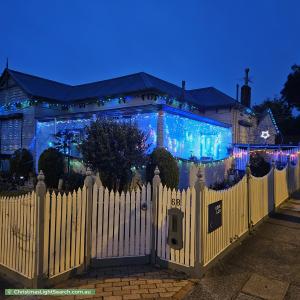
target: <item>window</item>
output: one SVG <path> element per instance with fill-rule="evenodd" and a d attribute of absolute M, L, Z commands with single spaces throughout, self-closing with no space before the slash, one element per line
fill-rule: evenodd
<path fill-rule="evenodd" d="M 1 153 L 4 154 L 11 154 L 16 150 L 20 148 L 21 148 L 22 144 L 21 140 L 22 138 L 22 120 L 20 119 L 12 119 L 8 120 L 2 120 L 1 123 Z"/>

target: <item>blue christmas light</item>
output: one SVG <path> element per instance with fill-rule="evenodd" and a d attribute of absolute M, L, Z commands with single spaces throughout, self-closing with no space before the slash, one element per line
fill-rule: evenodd
<path fill-rule="evenodd" d="M 55 140 L 54 134 L 63 131 L 75 131 L 83 136 L 84 128 L 90 125 L 92 119 L 72 119 L 56 120 L 56 123 L 54 120 L 42 122 L 37 122 L 36 141 L 36 149 L 37 161 L 42 152 L 48 148 L 53 147 L 53 143 Z M 146 133 L 148 138 L 146 143 L 150 145 L 148 153 L 151 153 L 156 146 L 157 139 L 157 135 L 156 131 L 157 127 L 157 113 L 149 113 L 145 114 L 138 114 L 130 116 L 123 116 L 114 120 L 121 122 L 131 122 L 136 123 L 138 127 Z M 76 157 L 80 157 L 80 153 L 76 147 L 72 147 L 71 151 L 71 155 Z"/>
<path fill-rule="evenodd" d="M 231 129 L 203 122 L 172 114 L 165 113 L 164 144 L 168 151 L 169 151 L 175 156 L 180 158 L 189 159 L 192 155 L 199 159 L 206 157 L 216 160 L 222 159 L 228 156 L 228 152 L 227 148 L 229 148 L 232 140 L 232 136 Z"/>
<path fill-rule="evenodd" d="M 213 124 L 209 124 L 204 121 L 190 119 L 186 117 L 170 113 L 164 112 L 164 146 L 176 157 L 186 159 L 190 159 L 192 155 L 198 159 L 205 158 L 209 158 L 215 160 L 219 160 L 228 156 L 228 148 L 230 147 L 232 139 L 231 129 Z M 75 131 L 83 134 L 84 128 L 90 124 L 91 119 L 68 119 L 53 121 L 37 122 L 36 142 L 37 148 L 36 150 L 37 160 L 42 152 L 49 147 L 53 146 L 55 139 L 54 134 L 61 131 Z M 151 153 L 157 144 L 157 127 L 158 115 L 156 111 L 149 113 L 141 113 L 128 116 L 122 116 L 114 119 L 118 122 L 131 122 L 137 124 L 138 128 L 145 132 L 147 136 L 147 142 L 150 146 L 147 153 Z M 81 157 L 75 146 L 71 151 L 72 156 Z"/>

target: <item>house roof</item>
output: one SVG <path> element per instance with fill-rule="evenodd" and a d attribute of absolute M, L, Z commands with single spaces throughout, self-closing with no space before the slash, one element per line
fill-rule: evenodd
<path fill-rule="evenodd" d="M 266 116 L 270 116 L 272 123 L 278 135 L 279 132 L 280 134 L 280 132 L 275 119 L 273 115 L 272 110 L 269 108 L 265 110 L 265 111 L 258 115 L 258 123 L 262 122 L 263 120 Z"/>
<path fill-rule="evenodd" d="M 144 92 L 152 92 L 166 95 L 177 98 L 180 101 L 186 101 L 197 106 L 205 108 L 218 107 L 226 107 L 240 104 L 236 100 L 225 94 L 213 87 L 190 90 L 186 90 L 183 94 L 182 88 L 176 85 L 156 77 L 144 72 L 137 73 L 111 79 L 78 85 L 71 85 L 27 74 L 9 69 L 4 70 L 16 81 L 25 92 L 32 96 L 48 99 L 65 103 L 93 98 L 110 97 L 115 97 Z"/>
<path fill-rule="evenodd" d="M 189 92 L 193 97 L 194 98 L 201 102 L 205 107 L 228 106 L 233 106 L 240 103 L 231 97 L 213 87 L 206 87 L 208 88 L 203 88 L 191 90 Z"/>
<path fill-rule="evenodd" d="M 71 90 L 72 86 L 54 81 L 31 75 L 16 71 L 10 69 L 6 69 L 9 74 L 24 91 L 29 94 L 36 97 L 41 97 L 54 100 L 61 101 L 65 101 L 68 94 Z"/>

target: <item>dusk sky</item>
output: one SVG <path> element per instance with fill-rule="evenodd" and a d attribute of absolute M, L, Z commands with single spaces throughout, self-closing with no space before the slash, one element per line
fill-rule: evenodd
<path fill-rule="evenodd" d="M 26 0 L 1 1 L 0 8 L 0 26 L 1 30 L 0 47 L 0 63 L 1 73 L 4 68 L 8 56 L 10 68 L 43 77 L 71 84 L 77 84 L 111 78 L 137 72 L 144 71 L 181 86 L 181 80 L 186 80 L 187 89 L 213 86 L 235 98 L 237 82 L 241 85 L 245 67 L 249 67 L 252 80 L 252 99 L 254 104 L 279 94 L 292 65 L 296 63 L 300 64 L 300 2 L 296 0 L 254 0 L 250 1 L 238 0 L 205 0 L 188 0 L 184 1 L 174 0 L 137 0 L 115 1 L 87 0 L 83 1 L 71 0 L 40 1 Z"/>

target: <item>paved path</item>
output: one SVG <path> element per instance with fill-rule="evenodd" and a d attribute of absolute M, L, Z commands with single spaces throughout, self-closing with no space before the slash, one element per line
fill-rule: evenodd
<path fill-rule="evenodd" d="M 270 299 L 274 300 L 278 299 L 300 299 L 300 200 L 294 199 L 283 204 L 274 216 L 261 225 L 254 234 L 247 239 L 213 267 L 208 272 L 198 283 L 190 295 L 185 299 L 221 300 L 230 299 L 247 300 Z"/>
<path fill-rule="evenodd" d="M 157 268 L 149 266 L 132 266 L 128 267 L 120 267 L 96 270 L 94 272 L 90 272 L 87 277 L 80 277 L 77 279 L 70 279 L 55 288 L 87 288 L 96 289 L 96 294 L 94 298 L 98 299 L 111 300 L 142 299 L 142 298 L 153 299 L 161 298 L 164 299 L 182 299 L 186 294 L 190 292 L 193 285 L 188 279 L 185 274 Z M 63 300 L 74 299 L 74 297 L 62 297 Z M 80 297 L 76 297 L 76 299 L 80 299 Z"/>
<path fill-rule="evenodd" d="M 56 300 L 60 299 L 65 300 L 86 299 L 90 298 L 94 300 L 96 299 L 111 300 L 142 299 L 183 299 L 191 290 L 194 284 L 189 280 L 185 274 L 181 273 L 153 267 L 148 265 L 145 266 L 116 267 L 91 271 L 88 275 L 72 278 L 57 285 L 53 288 L 62 289 L 96 289 L 96 295 L 92 296 L 84 296 L 44 297 L 0 297 L 0 299 L 19 300 L 55 299 Z"/>

